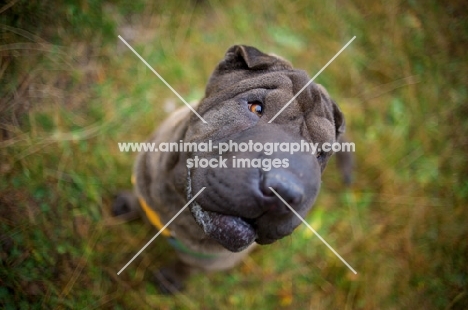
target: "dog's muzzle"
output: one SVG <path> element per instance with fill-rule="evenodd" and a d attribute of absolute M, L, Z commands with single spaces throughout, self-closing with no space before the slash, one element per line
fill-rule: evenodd
<path fill-rule="evenodd" d="M 227 249 L 233 252 L 239 252 L 243 250 L 253 243 L 257 237 L 257 235 L 253 226 L 246 222 L 244 218 L 204 210 L 196 201 L 193 201 L 189 207 L 190 210 L 198 225 L 200 225 L 206 234 L 218 242 Z M 188 168 L 187 177 L 187 198 L 189 201 L 192 197 L 192 192 L 190 170 Z M 229 231 L 228 235 L 225 231 Z M 235 238 L 231 238 L 234 234 Z"/>
<path fill-rule="evenodd" d="M 226 168 L 218 168 L 210 169 L 196 168 L 188 169 L 187 176 L 187 200 L 191 199 L 195 193 L 203 187 L 207 187 L 189 207 L 195 220 L 202 228 L 206 234 L 232 252 L 240 252 L 254 242 L 261 244 L 269 244 L 290 234 L 302 222 L 290 209 L 270 188 L 274 190 L 284 201 L 300 215 L 304 217 L 311 208 L 318 193 L 321 181 L 321 171 L 320 166 L 315 156 L 309 153 L 298 153 L 294 154 L 284 153 L 268 156 L 262 153 L 248 153 L 232 152 L 225 155 L 229 160 Z M 250 160 L 274 157 L 288 160 L 288 167 L 273 168 L 267 171 L 261 168 L 233 168 L 233 156 L 237 158 L 243 157 Z M 289 142 L 296 141 L 296 137 L 275 131 L 274 127 L 269 127 L 268 131 L 273 132 L 276 141 L 283 142 Z M 256 139 L 257 130 L 251 133 L 244 131 L 242 137 L 237 137 L 238 143 Z M 196 153 L 198 157 L 215 158 L 218 154 Z"/>

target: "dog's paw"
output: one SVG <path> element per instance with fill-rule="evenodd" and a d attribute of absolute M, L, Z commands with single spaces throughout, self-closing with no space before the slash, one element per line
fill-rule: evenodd
<path fill-rule="evenodd" d="M 121 218 L 125 220 L 130 220 L 135 219 L 139 217 L 138 204 L 138 200 L 133 193 L 124 191 L 122 191 L 116 195 L 111 207 L 111 211 L 113 216 Z"/>
<path fill-rule="evenodd" d="M 177 260 L 171 264 L 160 269 L 153 273 L 153 281 L 157 286 L 161 293 L 168 295 L 172 295 L 184 290 L 186 281 L 194 271 L 193 267 L 186 264 L 179 260 Z"/>
<path fill-rule="evenodd" d="M 162 269 L 155 271 L 153 280 L 156 285 L 161 293 L 165 295 L 173 295 L 184 290 L 185 286 L 184 283 L 184 279 L 182 279 L 176 274 L 172 268 L 160 268 Z"/>

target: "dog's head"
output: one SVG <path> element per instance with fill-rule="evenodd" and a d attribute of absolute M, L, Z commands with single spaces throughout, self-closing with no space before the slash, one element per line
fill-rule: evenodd
<path fill-rule="evenodd" d="M 280 143 L 328 143 L 334 143 L 345 130 L 343 114 L 322 86 L 311 82 L 272 123 L 267 123 L 311 80 L 304 71 L 294 69 L 290 63 L 279 57 L 265 54 L 255 48 L 247 46 L 233 46 L 227 52 L 224 59 L 219 63 L 209 80 L 204 98 L 196 110 L 209 124 L 204 123 L 194 114 L 187 129 L 186 142 L 206 142 L 211 140 L 213 144 L 235 142 L 249 144 L 276 145 L 272 154 L 267 155 L 265 149 L 261 151 L 242 152 L 232 147 L 220 157 L 218 150 L 193 152 L 188 156 L 209 159 L 226 160 L 223 167 L 211 168 L 192 167 L 188 169 L 187 187 L 189 199 L 204 186 L 206 190 L 191 204 L 190 209 L 197 222 L 209 236 L 231 251 L 240 251 L 255 241 L 260 244 L 269 244 L 290 234 L 302 221 L 272 192 L 271 187 L 303 218 L 311 208 L 319 191 L 322 173 L 332 152 L 319 152 L 315 154 L 308 152 L 281 152 Z"/>

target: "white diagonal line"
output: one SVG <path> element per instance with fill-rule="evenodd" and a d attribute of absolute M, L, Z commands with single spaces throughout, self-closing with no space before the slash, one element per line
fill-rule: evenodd
<path fill-rule="evenodd" d="M 315 80 L 330 63 L 334 61 L 337 56 L 348 46 L 349 46 L 356 37 L 355 35 L 335 56 L 312 78 L 293 98 L 278 112 L 277 113 L 268 123 L 270 123 L 281 113 L 286 109 L 297 96 Z"/>
<path fill-rule="evenodd" d="M 180 215 L 186 208 L 186 207 L 190 205 L 194 200 L 206 187 L 203 187 L 193 198 L 189 200 L 185 206 L 165 225 L 164 225 L 158 233 L 144 246 L 117 274 L 118 276 L 131 262 L 138 256 L 149 246 L 149 244 L 153 242 L 162 232 L 167 227 L 172 223 L 172 221 L 176 219 L 176 217 Z"/>
<path fill-rule="evenodd" d="M 178 94 L 176 90 L 171 87 L 163 78 L 163 77 L 154 70 L 137 52 L 119 35 L 119 39 L 140 59 L 160 80 L 181 100 L 188 106 L 190 110 L 194 113 L 201 119 L 203 123 L 207 123 L 193 108 L 190 104 L 185 101 L 183 97 Z"/>
<path fill-rule="evenodd" d="M 269 187 L 278 198 L 296 215 L 313 233 L 331 250 L 354 274 L 357 274 L 357 272 L 339 255 L 322 237 L 304 220 L 287 202 L 271 187 Z"/>

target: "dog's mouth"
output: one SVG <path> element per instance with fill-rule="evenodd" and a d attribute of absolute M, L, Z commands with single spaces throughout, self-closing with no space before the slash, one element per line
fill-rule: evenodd
<path fill-rule="evenodd" d="M 215 240 L 228 250 L 234 252 L 239 252 L 245 249 L 255 241 L 257 237 L 257 234 L 251 220 L 236 216 L 222 214 L 220 213 L 205 210 L 194 200 L 189 207 L 190 210 L 198 225 L 204 230 L 205 234 L 209 236 Z M 187 197 L 189 201 L 192 197 L 192 193 L 190 173 L 190 169 L 188 169 L 187 182 Z"/>
<path fill-rule="evenodd" d="M 193 202 L 190 209 L 196 221 L 203 229 L 206 234 L 215 240 L 228 250 L 234 252 L 239 252 L 243 250 L 253 243 L 257 237 L 256 231 L 251 224 L 247 222 L 247 220 L 240 217 L 232 216 L 214 212 L 203 210 L 199 203 Z"/>

